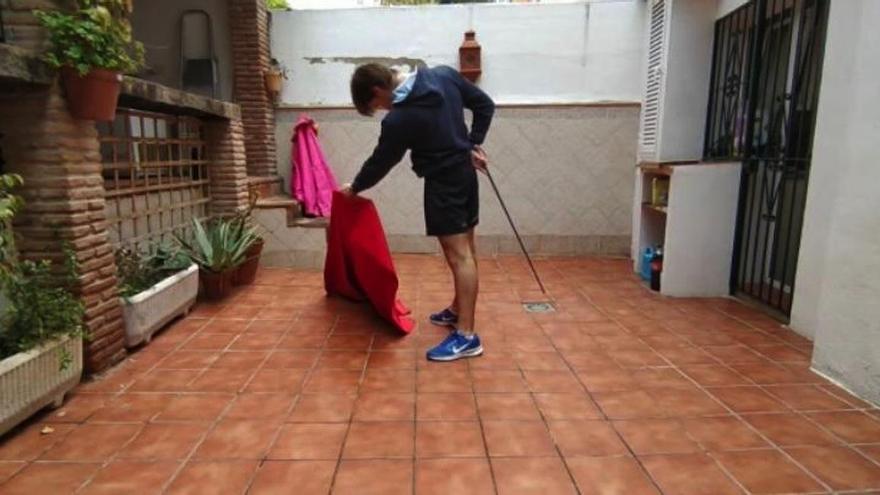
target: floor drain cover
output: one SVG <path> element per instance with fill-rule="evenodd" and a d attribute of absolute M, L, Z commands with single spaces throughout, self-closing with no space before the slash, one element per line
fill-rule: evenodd
<path fill-rule="evenodd" d="M 526 312 L 531 313 L 546 313 L 556 311 L 552 304 L 545 302 L 527 302 L 522 304 Z"/>

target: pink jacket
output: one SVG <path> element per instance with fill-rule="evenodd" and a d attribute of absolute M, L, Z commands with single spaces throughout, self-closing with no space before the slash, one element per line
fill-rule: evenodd
<path fill-rule="evenodd" d="M 306 114 L 301 114 L 296 124 L 292 140 L 293 145 L 291 177 L 291 191 L 295 199 L 300 202 L 307 216 L 330 217 L 332 193 L 339 188 L 333 174 L 326 162 L 317 135 L 317 127 L 314 121 Z"/>

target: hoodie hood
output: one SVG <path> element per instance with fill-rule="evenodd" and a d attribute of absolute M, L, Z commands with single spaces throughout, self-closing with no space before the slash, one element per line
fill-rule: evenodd
<path fill-rule="evenodd" d="M 398 106 L 438 107 L 442 105 L 444 100 L 441 90 L 440 83 L 432 72 L 427 70 L 417 70 L 412 87 L 407 96 L 402 100 L 393 105 Z"/>

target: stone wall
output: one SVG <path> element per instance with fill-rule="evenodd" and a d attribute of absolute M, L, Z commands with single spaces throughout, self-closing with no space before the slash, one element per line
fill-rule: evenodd
<path fill-rule="evenodd" d="M 108 240 L 101 161 L 96 131 L 93 122 L 76 121 L 68 113 L 65 101 L 58 87 L 27 87 L 23 89 L 5 89 L 0 96 L 0 131 L 7 171 L 21 174 L 26 182 L 21 194 L 26 202 L 25 210 L 16 218 L 16 232 L 21 238 L 19 245 L 22 257 L 62 260 L 63 246 L 68 245 L 74 250 L 80 271 L 79 293 L 86 307 L 85 326 L 91 337 L 85 342 L 87 371 L 98 372 L 125 357 L 122 315 L 118 294 L 113 248 Z"/>

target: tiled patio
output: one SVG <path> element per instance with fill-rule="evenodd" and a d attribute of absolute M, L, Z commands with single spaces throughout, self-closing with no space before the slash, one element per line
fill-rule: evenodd
<path fill-rule="evenodd" d="M 396 336 L 365 307 L 324 297 L 320 272 L 263 270 L 257 285 L 241 291 L 222 305 L 202 305 L 104 378 L 81 386 L 62 409 L 45 414 L 0 442 L 0 494 L 127 493 L 220 494 L 495 494 L 679 494 L 880 492 L 880 413 L 807 371 L 811 344 L 759 313 L 729 300 L 677 300 L 660 298 L 639 285 L 625 260 L 591 259 L 544 260 L 539 264 L 560 311 L 531 317 L 522 311 L 518 301 L 538 297 L 525 265 L 514 257 L 483 260 L 479 328 L 488 350 L 481 359 L 436 365 L 423 360 L 424 349 L 439 340 L 446 331 L 423 323 L 407 338 Z M 448 303 L 449 280 L 439 257 L 399 256 L 403 297 L 419 319 Z"/>

